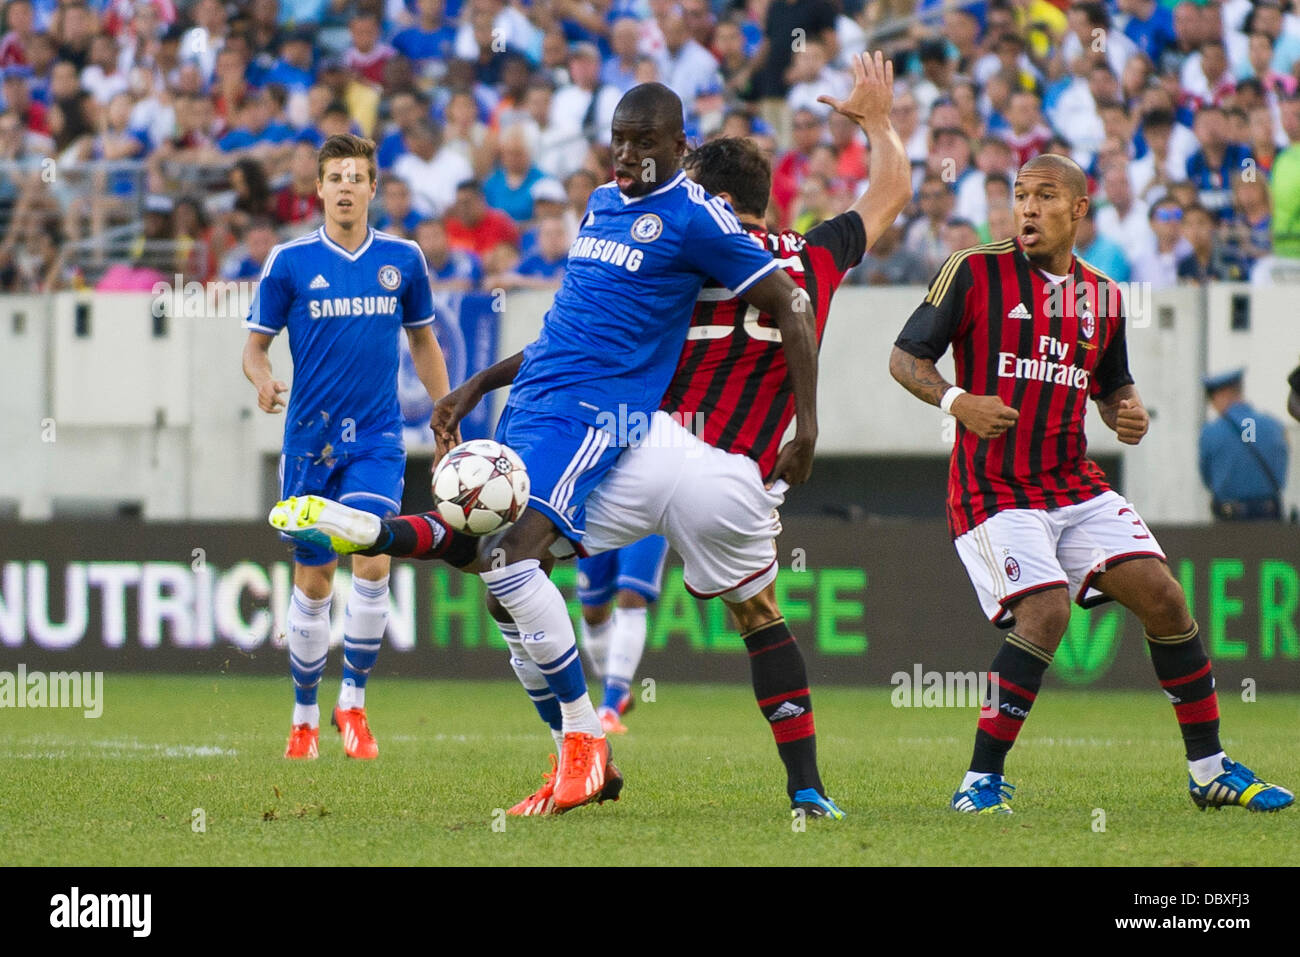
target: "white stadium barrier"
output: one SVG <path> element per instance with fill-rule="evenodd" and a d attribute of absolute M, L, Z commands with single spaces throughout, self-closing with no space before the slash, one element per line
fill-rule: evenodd
<path fill-rule="evenodd" d="M 239 364 L 245 333 L 229 309 L 218 317 L 156 316 L 151 294 L 68 293 L 45 296 L 0 296 L 0 446 L 7 450 L 5 468 L 0 469 L 0 513 L 28 520 L 111 511 L 125 503 L 137 503 L 144 518 L 162 520 L 257 519 L 265 508 L 263 482 L 267 457 L 278 454 L 283 418 L 261 414 Z M 1293 450 L 1300 449 L 1300 426 L 1286 415 L 1286 375 L 1300 360 L 1300 326 L 1289 289 L 1222 284 L 1204 291 L 1186 286 L 1155 295 L 1150 314 L 1131 321 L 1128 339 L 1132 371 L 1153 418 L 1152 434 L 1136 449 L 1121 447 L 1092 411 L 1088 431 L 1094 450 L 1123 454 L 1123 489 L 1154 523 L 1196 523 L 1209 520 L 1208 499 L 1197 474 L 1197 434 L 1206 417 L 1200 375 L 1245 365 L 1247 399 L 1286 423 Z M 893 382 L 886 368 L 892 341 L 925 291 L 919 287 L 844 288 L 835 299 L 820 359 L 821 456 L 947 456 L 953 432 L 941 413 L 916 401 Z M 501 356 L 512 354 L 536 336 L 551 293 L 511 293 L 502 314 Z M 287 343 L 281 335 L 271 350 L 276 376 L 292 383 Z M 1300 464 L 1292 463 L 1285 499 L 1287 507 L 1300 506 Z M 950 358 L 940 368 L 951 375 Z"/>

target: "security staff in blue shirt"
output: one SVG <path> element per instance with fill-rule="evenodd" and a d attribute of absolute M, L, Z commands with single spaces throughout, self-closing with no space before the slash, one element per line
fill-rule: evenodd
<path fill-rule="evenodd" d="M 1218 418 L 1202 427 L 1199 443 L 1199 463 L 1202 480 L 1213 496 L 1213 511 L 1217 518 L 1227 520 L 1281 520 L 1281 490 L 1285 486 L 1288 451 L 1283 425 L 1275 418 L 1256 410 L 1243 399 L 1244 368 L 1203 378 L 1208 402 L 1218 414 Z"/>

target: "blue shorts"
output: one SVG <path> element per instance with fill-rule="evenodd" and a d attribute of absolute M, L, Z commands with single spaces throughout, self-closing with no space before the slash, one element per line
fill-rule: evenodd
<path fill-rule="evenodd" d="M 580 543 L 585 531 L 585 505 L 587 498 L 613 466 L 624 449 L 618 445 L 613 434 L 568 417 L 507 406 L 498 423 L 494 439 L 514 450 L 525 463 L 531 486 L 529 506 L 547 516 L 561 533 L 577 546 L 579 554 L 583 554 Z"/>
<path fill-rule="evenodd" d="M 335 454 L 331 464 L 321 463 L 317 456 L 282 456 L 280 463 L 281 498 L 316 494 L 386 518 L 397 514 L 401 507 L 406 459 L 404 449 L 396 447 L 380 447 Z M 325 565 L 339 557 L 331 549 L 298 541 L 282 534 L 282 539 L 295 543 L 294 558 L 297 563 L 307 566 Z"/>
<path fill-rule="evenodd" d="M 668 546 L 667 541 L 660 535 L 650 535 L 631 545 L 579 559 L 578 596 L 581 603 L 587 606 L 603 606 L 612 600 L 618 591 L 627 590 L 637 593 L 651 603 L 657 601 L 660 594 L 663 569 Z"/>

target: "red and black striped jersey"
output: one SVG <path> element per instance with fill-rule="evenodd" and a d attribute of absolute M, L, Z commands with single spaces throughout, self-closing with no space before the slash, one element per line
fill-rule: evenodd
<path fill-rule="evenodd" d="M 947 506 L 950 529 L 956 538 L 1001 510 L 1017 508 L 1055 509 L 1087 500 L 1109 489 L 1101 469 L 1086 457 L 1085 416 L 1088 398 L 1100 399 L 1133 381 L 1128 365 L 1123 304 L 1117 284 L 1082 260 L 1073 259 L 1069 275 L 1056 283 L 1031 263 L 1015 239 L 961 250 L 949 257 L 932 282 L 926 298 L 909 319 L 895 345 L 918 358 L 937 360 L 952 345 L 958 386 L 975 395 L 997 395 L 1020 415 L 1016 425 L 999 437 L 984 441 L 959 423 L 950 465 Z"/>
<path fill-rule="evenodd" d="M 762 475 L 767 478 L 777 459 L 781 440 L 795 413 L 794 402 L 779 330 L 771 316 L 760 312 L 726 288 L 713 283 L 702 288 L 680 360 L 660 406 L 710 445 L 756 459 Z M 832 297 L 847 271 L 860 261 L 866 249 L 865 228 L 859 215 L 851 210 L 821 224 L 803 235 L 789 229 L 773 234 L 761 228 L 746 227 L 755 240 L 769 249 L 792 279 L 807 292 L 815 310 L 817 338 L 820 345 Z"/>

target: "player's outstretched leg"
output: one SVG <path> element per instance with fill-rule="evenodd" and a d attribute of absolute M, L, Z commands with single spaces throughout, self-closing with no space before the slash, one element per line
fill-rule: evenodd
<path fill-rule="evenodd" d="M 604 786 L 610 748 L 589 697 L 572 623 L 562 594 L 542 569 L 539 558 L 518 556 L 545 554 L 557 536 L 550 518 L 530 508 L 496 545 L 505 553 L 505 565 L 480 572 L 484 584 L 517 625 L 527 656 L 537 664 L 560 703 L 564 735 L 555 787 L 555 805 L 561 811 L 599 799 Z"/>
<path fill-rule="evenodd" d="M 1012 606 L 1017 629 L 1009 634 L 992 662 L 989 675 L 991 700 L 979 717 L 971 765 L 950 803 L 954 810 L 970 813 L 1012 813 L 1008 802 L 1014 789 L 1004 778 L 1005 758 L 1014 744 L 1040 689 L 1043 678 L 1070 617 L 1069 593 L 1062 586 L 1026 596 Z"/>
<path fill-rule="evenodd" d="M 1183 738 L 1188 764 L 1190 798 L 1200 809 L 1239 806 L 1255 811 L 1277 811 L 1295 802 L 1290 790 L 1261 780 L 1250 769 L 1227 758 L 1219 738 L 1220 718 L 1212 667 L 1181 588 L 1164 563 L 1156 559 L 1136 559 L 1111 568 L 1096 579 L 1097 587 L 1132 610 L 1144 625 L 1153 667 L 1164 692 L 1171 699 Z"/>
<path fill-rule="evenodd" d="M 469 571 L 477 556 L 479 541 L 477 537 L 455 532 L 437 512 L 431 512 L 381 519 L 375 515 L 317 495 L 292 497 L 277 503 L 267 518 L 271 525 L 295 539 L 329 548 L 340 554 L 384 555 L 423 560 L 441 559 L 456 567 Z"/>
<path fill-rule="evenodd" d="M 739 602 L 727 602 L 740 627 L 749 658 L 753 688 L 760 711 L 768 722 L 787 773 L 787 793 L 791 802 L 792 813 L 838 820 L 845 814 L 826 794 L 818 771 L 814 715 L 805 664 L 797 643 L 776 603 L 774 585 L 768 584 L 759 594 Z"/>
<path fill-rule="evenodd" d="M 297 579 L 306 577 L 320 580 L 309 586 L 312 591 L 325 591 L 323 597 L 313 598 L 297 583 L 294 587 L 286 623 L 290 668 L 294 686 L 295 700 L 290 734 L 284 757 L 294 760 L 310 760 L 318 757 L 319 720 L 318 692 L 327 657 L 330 635 L 330 606 L 332 596 L 327 586 L 319 583 L 332 580 L 333 563 L 324 569 L 296 566 Z"/>

